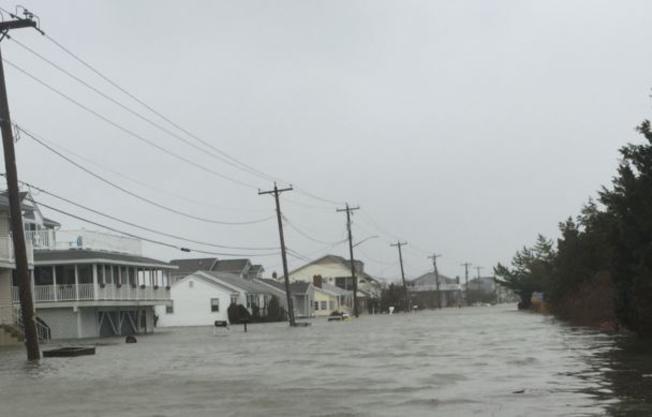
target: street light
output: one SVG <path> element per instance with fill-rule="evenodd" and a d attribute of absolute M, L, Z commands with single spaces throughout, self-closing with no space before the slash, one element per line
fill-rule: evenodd
<path fill-rule="evenodd" d="M 372 235 L 360 241 L 353 245 L 354 248 L 363 243 L 367 241 L 375 238 L 379 238 L 381 236 L 376 235 Z"/>

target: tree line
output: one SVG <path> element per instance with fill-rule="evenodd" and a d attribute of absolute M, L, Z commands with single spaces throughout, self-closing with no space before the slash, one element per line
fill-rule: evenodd
<path fill-rule="evenodd" d="M 521 297 L 520 308 L 531 308 L 531 297 L 534 292 L 542 292 L 546 305 L 558 316 L 584 324 L 597 324 L 611 321 L 643 335 L 652 335 L 652 131 L 650 121 L 646 120 L 636 128 L 643 139 L 642 143 L 625 145 L 619 151 L 621 159 L 615 176 L 609 186 L 603 186 L 598 192 L 596 199 L 590 199 L 575 218 L 570 217 L 559 224 L 560 236 L 555 241 L 539 235 L 534 245 L 524 247 L 515 254 L 510 265 L 498 264 L 494 269 L 497 283 L 512 289 Z"/>

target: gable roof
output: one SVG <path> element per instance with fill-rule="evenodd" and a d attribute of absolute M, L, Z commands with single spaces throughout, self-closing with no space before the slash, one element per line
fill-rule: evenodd
<path fill-rule="evenodd" d="M 289 272 L 289 276 L 297 272 L 310 266 L 320 264 L 326 262 L 334 263 L 339 264 L 343 266 L 348 269 L 350 269 L 350 260 L 341 256 L 331 254 L 327 254 L 317 259 L 299 267 Z M 364 277 L 371 281 L 377 281 L 364 271 L 364 262 L 358 259 L 354 259 L 354 266 L 356 273 L 359 277 Z"/>
<path fill-rule="evenodd" d="M 428 272 L 414 279 L 409 281 L 409 284 L 415 286 L 425 286 L 436 285 L 436 278 L 434 272 Z M 440 273 L 439 278 L 440 284 L 457 284 L 457 280 L 446 276 Z"/>
<path fill-rule="evenodd" d="M 229 286 L 244 292 L 254 294 L 268 294 L 270 293 L 268 289 L 262 285 L 253 281 L 242 278 L 238 275 L 234 274 L 215 271 L 197 271 L 197 273 L 222 282 Z"/>
<path fill-rule="evenodd" d="M 212 258 L 204 258 L 174 259 L 169 262 L 179 267 L 177 275 L 190 274 L 196 271 L 214 271 L 219 272 L 241 274 L 250 264 L 250 260 L 245 258 L 239 259 L 227 259 L 221 260 L 214 257 Z"/>
<path fill-rule="evenodd" d="M 179 268 L 175 274 L 176 275 L 190 274 L 196 271 L 203 270 L 210 270 L 212 266 L 217 260 L 217 258 L 197 258 L 193 259 L 174 259 L 170 261 L 171 264 L 175 265 Z"/>
<path fill-rule="evenodd" d="M 241 274 L 248 265 L 250 265 L 250 259 L 226 259 L 224 260 L 216 260 L 216 262 L 210 270 L 212 271 L 232 273 Z"/>
<path fill-rule="evenodd" d="M 290 283 L 290 290 L 291 294 L 306 294 L 311 284 L 307 282 L 301 281 L 298 281 Z M 255 281 L 261 281 L 264 285 L 268 285 L 273 287 L 285 293 L 285 284 L 281 282 L 271 279 L 266 279 L 262 278 Z"/>

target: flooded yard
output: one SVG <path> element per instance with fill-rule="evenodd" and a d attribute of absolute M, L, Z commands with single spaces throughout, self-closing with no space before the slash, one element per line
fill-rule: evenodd
<path fill-rule="evenodd" d="M 427 416 L 652 416 L 652 368 L 647 357 L 648 349 L 629 337 L 606 335 L 584 329 L 573 328 L 538 315 L 515 312 L 513 305 L 422 312 L 410 315 L 366 316 L 347 322 L 312 321 L 312 327 L 291 329 L 285 324 L 250 325 L 246 334 L 239 325 L 213 335 L 212 328 L 159 329 L 156 334 L 138 337 L 138 344 L 126 344 L 120 339 L 101 339 L 95 356 L 44 360 L 38 365 L 26 364 L 22 348 L 0 350 L 0 401 L 3 416 L 128 416 L 132 417 L 157 416 Z"/>

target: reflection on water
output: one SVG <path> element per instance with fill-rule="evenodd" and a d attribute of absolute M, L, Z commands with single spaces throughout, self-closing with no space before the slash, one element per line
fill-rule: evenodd
<path fill-rule="evenodd" d="M 649 347 L 627 337 L 606 335 L 584 329 L 569 327 L 542 316 L 515 312 L 512 307 L 488 307 L 388 316 L 368 316 L 349 322 L 314 321 L 312 327 L 292 329 L 283 324 L 252 325 L 246 334 L 236 327 L 214 336 L 210 328 L 165 329 L 154 335 L 140 337 L 137 344 L 128 345 L 119 340 L 102 339 L 96 356 L 65 359 L 46 359 L 39 365 L 26 365 L 22 349 L 0 350 L 0 416 L 242 416 L 490 416 L 652 416 L 652 365 L 648 357 Z"/>

